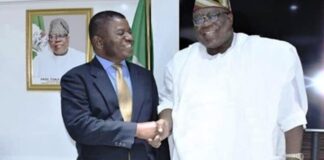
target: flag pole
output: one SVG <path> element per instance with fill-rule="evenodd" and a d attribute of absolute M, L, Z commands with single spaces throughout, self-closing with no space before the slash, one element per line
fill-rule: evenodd
<path fill-rule="evenodd" d="M 151 39 L 151 0 L 145 0 L 146 6 L 145 4 L 146 8 L 146 35 L 147 43 L 146 47 L 147 53 L 146 52 L 147 56 L 147 60 L 146 58 L 147 63 L 145 64 L 147 64 L 147 68 L 150 70 L 152 69 L 151 58 L 151 42 L 152 44 Z"/>

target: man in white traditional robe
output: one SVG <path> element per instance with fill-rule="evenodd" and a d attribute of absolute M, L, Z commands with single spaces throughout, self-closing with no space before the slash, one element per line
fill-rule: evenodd
<path fill-rule="evenodd" d="M 204 0 L 196 0 L 193 16 L 193 20 L 199 41 L 178 52 L 167 65 L 164 87 L 160 94 L 161 101 L 159 108 L 160 120 L 158 121 L 160 134 L 150 141 L 152 146 L 159 147 L 159 140 L 164 139 L 172 133 L 172 138 L 174 146 L 171 150 L 172 160 L 286 160 L 293 160 L 304 159 L 301 152 L 303 132 L 303 127 L 306 123 L 307 101 L 303 79 L 302 67 L 295 48 L 287 42 L 256 36 L 250 36 L 243 33 L 234 33 L 232 28 L 233 22 L 233 15 L 228 1 Z"/>
<path fill-rule="evenodd" d="M 56 18 L 51 21 L 49 29 L 48 38 L 48 44 L 42 50 L 38 52 L 36 57 L 33 60 L 33 83 L 42 84 L 59 84 L 61 78 L 63 74 L 72 68 L 86 62 L 86 55 L 85 53 L 71 47 L 69 47 L 70 40 L 69 31 L 69 26 L 67 22 L 62 18 Z"/>

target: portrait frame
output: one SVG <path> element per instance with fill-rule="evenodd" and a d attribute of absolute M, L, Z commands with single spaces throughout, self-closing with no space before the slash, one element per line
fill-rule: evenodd
<path fill-rule="evenodd" d="M 90 61 L 93 55 L 88 34 L 88 25 L 93 12 L 92 8 L 55 8 L 51 9 L 34 9 L 26 10 L 26 52 L 27 76 L 26 74 L 27 82 L 27 90 L 60 90 L 60 81 L 62 74 L 76 66 Z M 69 61 L 60 61 L 55 59 L 55 64 L 57 60 L 59 65 L 59 69 L 55 69 L 54 65 L 49 65 L 44 67 L 44 65 L 37 65 L 40 64 L 46 64 L 45 62 L 38 63 L 43 56 L 39 55 L 46 55 L 45 53 L 54 57 L 62 57 L 66 55 L 52 56 L 54 52 L 51 45 L 54 37 L 49 35 L 49 26 L 52 20 L 57 19 L 57 18 L 66 20 L 68 27 L 68 34 L 64 35 L 68 37 L 67 50 L 64 54 L 68 55 L 70 52 L 74 54 L 79 53 L 80 57 L 75 58 L 75 62 L 72 61 L 74 66 L 66 62 L 71 62 L 72 57 Z M 55 41 L 58 39 L 55 35 Z M 60 69 L 62 71 L 56 71 Z"/>

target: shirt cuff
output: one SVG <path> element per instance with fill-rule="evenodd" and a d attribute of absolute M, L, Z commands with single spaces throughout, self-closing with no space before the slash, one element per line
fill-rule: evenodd
<path fill-rule="evenodd" d="M 125 123 L 125 126 L 121 132 L 120 142 L 119 140 L 118 142 L 118 140 L 114 142 L 115 146 L 122 147 L 124 147 L 130 149 L 134 143 L 136 133 L 137 125 L 137 124 L 133 122 L 131 122 L 127 123 L 129 122 Z"/>
<path fill-rule="evenodd" d="M 298 126 L 303 125 L 304 129 L 307 122 L 306 117 L 304 112 L 300 110 L 301 111 L 297 112 L 294 114 L 284 119 L 281 123 L 281 129 L 285 132 Z"/>
<path fill-rule="evenodd" d="M 163 110 L 168 109 L 172 109 L 172 105 L 170 104 L 162 104 L 158 106 L 158 111 L 157 109 L 158 113 L 159 115 Z"/>

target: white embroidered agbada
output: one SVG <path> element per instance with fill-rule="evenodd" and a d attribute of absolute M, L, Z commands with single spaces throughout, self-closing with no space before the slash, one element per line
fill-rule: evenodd
<path fill-rule="evenodd" d="M 52 50 L 48 46 L 45 50 L 39 53 L 33 60 L 33 83 L 51 83 L 58 84 L 63 74 L 74 67 L 75 67 L 82 64 L 86 62 L 86 57 L 85 53 L 70 47 L 69 46 L 68 51 L 65 55 L 61 56 L 57 56 L 53 54 Z"/>
<path fill-rule="evenodd" d="M 254 36 L 249 36 L 242 33 L 234 33 L 234 38 L 231 46 L 225 53 L 212 56 L 208 55 L 204 46 L 200 43 L 195 43 L 187 48 L 180 51 L 168 64 L 165 77 L 165 85 L 160 94 L 161 100 L 159 111 L 168 108 L 172 108 L 174 146 L 171 150 L 172 160 L 274 160 L 283 159 L 285 149 L 284 142 L 284 132 L 297 126 L 306 124 L 307 99 L 304 86 L 302 67 L 295 48 L 287 42 Z"/>

